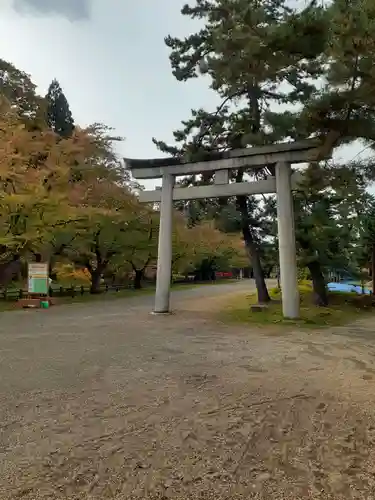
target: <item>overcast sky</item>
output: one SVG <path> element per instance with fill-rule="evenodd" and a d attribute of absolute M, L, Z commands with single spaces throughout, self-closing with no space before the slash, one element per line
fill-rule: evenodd
<path fill-rule="evenodd" d="M 76 123 L 86 125 L 95 122 L 103 122 L 115 128 L 117 133 L 127 139 L 121 147 L 121 154 L 130 157 L 152 157 L 160 155 L 150 139 L 154 136 L 165 141 L 172 141 L 172 131 L 178 127 L 182 119 L 189 118 L 191 108 L 202 107 L 213 110 L 217 101 L 215 96 L 208 88 L 207 81 L 200 79 L 185 84 L 177 82 L 171 74 L 168 56 L 169 50 L 164 43 L 164 37 L 169 34 L 181 37 L 194 30 L 194 23 L 180 14 L 180 9 L 186 0 L 67 0 L 0 0 L 0 29 L 1 51 L 0 56 L 30 74 L 43 95 L 52 79 L 57 78 L 62 86 L 70 104 Z M 344 157 L 352 158 L 363 146 L 345 152 Z"/>

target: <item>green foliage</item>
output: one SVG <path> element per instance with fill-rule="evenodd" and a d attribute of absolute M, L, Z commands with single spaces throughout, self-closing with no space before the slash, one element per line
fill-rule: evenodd
<path fill-rule="evenodd" d="M 360 268 L 368 267 L 372 263 L 372 273 L 375 268 L 375 263 L 373 262 L 375 255 L 375 199 L 373 196 L 369 196 L 361 216 L 358 221 L 359 230 L 358 241 L 354 254 Z"/>
<path fill-rule="evenodd" d="M 363 179 L 363 174 L 358 166 L 326 164 L 320 166 L 312 165 L 307 169 L 305 178 L 300 191 L 295 192 L 296 233 L 296 237 L 300 252 L 300 261 L 302 268 L 314 261 L 318 261 L 323 268 L 329 270 L 339 269 L 354 270 L 353 253 L 354 245 L 358 237 L 358 224 L 368 197 L 365 188 L 366 184 Z"/>
<path fill-rule="evenodd" d="M 302 118 L 310 133 L 326 135 L 333 132 L 334 146 L 343 142 L 349 142 L 357 138 L 373 141 L 375 137 L 374 108 L 374 81 L 373 61 L 375 46 L 375 4 L 370 0 L 364 0 L 360 2 L 347 2 L 343 0 L 335 0 L 325 7 L 325 15 L 329 22 L 329 28 L 327 32 L 327 41 L 320 57 L 324 70 L 325 79 L 322 88 L 315 92 L 310 101 L 303 111 Z"/>

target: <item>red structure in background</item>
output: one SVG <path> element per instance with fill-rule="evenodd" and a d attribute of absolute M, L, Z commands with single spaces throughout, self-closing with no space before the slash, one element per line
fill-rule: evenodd
<path fill-rule="evenodd" d="M 215 272 L 215 275 L 216 279 L 229 278 L 233 278 L 233 273 L 231 272 Z"/>

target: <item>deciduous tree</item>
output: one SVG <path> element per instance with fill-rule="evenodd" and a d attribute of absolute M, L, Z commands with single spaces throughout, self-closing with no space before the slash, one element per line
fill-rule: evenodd
<path fill-rule="evenodd" d="M 125 246 L 129 243 L 130 234 L 137 223 L 137 202 L 134 196 L 125 188 L 103 178 L 102 180 L 92 180 L 88 183 L 82 183 L 81 188 L 85 187 L 85 191 L 80 193 L 80 204 L 87 207 L 87 216 L 81 220 L 76 228 L 77 234 L 65 250 L 65 254 L 78 266 L 87 268 L 91 276 L 91 293 L 98 293 L 100 289 L 100 284 L 103 274 L 112 263 L 124 255 Z"/>
<path fill-rule="evenodd" d="M 69 184 L 70 164 L 80 147 L 72 141 L 58 141 L 56 135 L 50 131 L 30 130 L 6 100 L 1 103 L 0 129 L 0 244 L 3 262 L 13 262 L 26 253 L 38 253 L 43 246 L 47 245 L 52 236 L 54 228 L 62 227 L 78 216 L 75 207 L 75 189 Z"/>
<path fill-rule="evenodd" d="M 146 268 L 156 263 L 158 243 L 158 234 L 159 218 L 158 214 L 148 207 L 139 206 L 136 212 L 134 222 L 127 235 L 123 250 L 123 259 L 129 263 L 134 274 L 134 280 L 133 284 L 135 289 L 141 289 Z"/>
<path fill-rule="evenodd" d="M 0 58 L 0 95 L 7 100 L 10 105 L 12 110 L 20 117 L 26 120 L 34 120 L 42 114 L 43 100 L 36 94 L 36 86 L 32 81 L 29 75 L 18 69 L 10 63 Z"/>

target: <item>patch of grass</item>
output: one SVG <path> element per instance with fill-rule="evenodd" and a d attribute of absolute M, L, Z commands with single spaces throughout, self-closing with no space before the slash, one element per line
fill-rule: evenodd
<path fill-rule="evenodd" d="M 301 301 L 300 318 L 296 320 L 288 319 L 283 318 L 282 312 L 281 295 L 279 289 L 274 289 L 270 290 L 270 295 L 274 301 L 269 306 L 260 311 L 251 311 L 251 305 L 257 303 L 257 298 L 256 294 L 235 296 L 220 314 L 220 319 L 225 322 L 246 323 L 258 326 L 265 325 L 271 325 L 283 327 L 292 325 L 307 328 L 320 328 L 343 325 L 352 322 L 366 314 L 372 313 L 375 309 L 375 301 L 372 296 L 333 292 L 329 293 L 329 307 L 318 307 L 313 305 L 312 288 L 310 284 L 304 283 L 299 285 L 300 297 Z"/>

